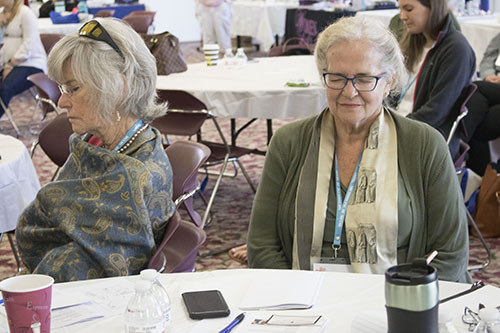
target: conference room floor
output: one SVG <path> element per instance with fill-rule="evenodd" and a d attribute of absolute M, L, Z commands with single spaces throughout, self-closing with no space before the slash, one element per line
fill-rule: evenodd
<path fill-rule="evenodd" d="M 207 241 L 201 249 L 200 257 L 197 263 L 197 270 L 201 271 L 217 269 L 246 267 L 230 259 L 226 252 L 228 248 L 245 242 L 253 197 L 253 193 L 240 173 L 236 178 L 223 180 L 213 207 L 214 221 L 206 227 Z M 27 92 L 13 99 L 11 105 L 15 118 L 21 128 L 22 134 L 20 138 L 29 148 L 36 137 L 28 132 L 27 126 L 35 103 L 31 94 Z M 266 128 L 264 120 L 259 120 L 238 138 L 238 143 L 261 149 L 266 149 Z M 0 243 L 0 280 L 15 274 L 15 263 L 6 236 Z M 48 182 L 55 168 L 42 151 L 38 150 L 34 157 L 34 163 L 42 185 Z M 265 157 L 258 155 L 245 156 L 242 160 L 254 184 L 258 185 Z M 500 260 L 496 259 L 488 269 L 475 275 L 475 278 L 500 286 Z M 193 63 L 203 61 L 203 55 L 197 51 L 198 43 L 189 43 L 180 45 L 188 62 Z M 475 260 L 484 256 L 476 239 L 471 238 L 471 257 Z M 8 121 L 0 121 L 0 134 L 14 134 Z M 489 242 L 498 259 L 500 255 L 500 238 Z M 229 119 L 219 119 L 225 133 L 229 133 Z M 252 57 L 265 56 L 248 48 L 247 54 Z M 290 120 L 273 121 L 275 129 Z M 212 176 L 205 190 L 210 192 L 214 181 Z M 202 211 L 203 207 L 201 200 L 195 200 L 196 207 Z M 211 131 L 211 127 L 205 127 L 202 132 L 209 137 Z M 55 115 L 49 115 L 50 120 Z M 243 118 L 237 122 L 244 122 Z"/>

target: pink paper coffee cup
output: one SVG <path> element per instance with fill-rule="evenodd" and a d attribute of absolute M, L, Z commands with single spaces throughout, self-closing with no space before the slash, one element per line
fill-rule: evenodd
<path fill-rule="evenodd" d="M 8 320 L 10 332 L 34 332 L 49 333 L 50 329 L 51 305 L 53 278 L 46 275 L 33 274 L 29 275 L 22 275 L 9 278 L 0 282 L 0 289 L 2 293 Z"/>

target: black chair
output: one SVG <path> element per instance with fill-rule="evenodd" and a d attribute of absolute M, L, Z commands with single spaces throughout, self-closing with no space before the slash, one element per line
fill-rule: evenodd
<path fill-rule="evenodd" d="M 447 144 L 450 145 L 454 136 L 457 132 L 460 125 L 465 136 L 467 136 L 466 128 L 462 120 L 467 116 L 468 112 L 466 104 L 477 89 L 476 85 L 472 82 L 465 90 L 460 106 L 458 115 L 455 121 L 454 121 L 447 139 Z M 468 271 L 474 271 L 486 268 L 490 264 L 492 257 L 491 251 L 477 225 L 467 208 L 465 209 L 469 225 L 471 225 L 477 234 L 483 247 L 487 253 L 487 259 L 482 263 L 475 265 L 468 265 Z M 470 148 L 468 144 L 460 140 L 459 154 L 454 159 L 454 164 L 458 176 L 463 172 L 463 166 L 467 153 Z"/>

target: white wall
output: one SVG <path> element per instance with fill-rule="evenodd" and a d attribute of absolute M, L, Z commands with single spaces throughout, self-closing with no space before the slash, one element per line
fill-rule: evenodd
<path fill-rule="evenodd" d="M 168 31 L 178 37 L 181 42 L 196 41 L 201 41 L 201 36 L 199 23 L 195 16 L 195 0 L 144 0 L 140 2 L 145 4 L 149 10 L 156 11 L 155 22 L 155 33 L 159 33 L 164 31 Z"/>

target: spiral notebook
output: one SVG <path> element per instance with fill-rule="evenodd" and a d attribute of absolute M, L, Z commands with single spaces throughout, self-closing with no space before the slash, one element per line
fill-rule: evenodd
<path fill-rule="evenodd" d="M 252 281 L 239 307 L 242 310 L 280 310 L 303 309 L 308 309 L 314 306 L 320 291 L 323 277 L 320 273 L 308 271 L 296 271 L 292 274 L 288 271 L 278 271 L 278 270 L 257 278 Z"/>

